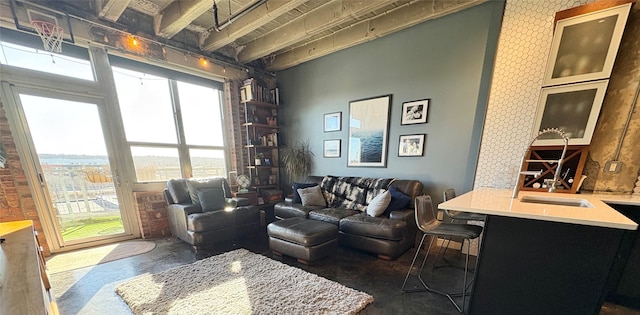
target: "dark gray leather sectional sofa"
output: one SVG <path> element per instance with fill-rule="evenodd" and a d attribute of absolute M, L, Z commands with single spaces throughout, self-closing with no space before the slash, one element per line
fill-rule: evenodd
<path fill-rule="evenodd" d="M 305 206 L 301 204 L 294 204 L 292 199 L 288 198 L 284 201 L 275 205 L 274 210 L 276 218 L 281 219 L 296 217 L 301 217 L 314 220 L 320 220 L 335 224 L 339 227 L 339 241 L 340 245 L 352 247 L 361 250 L 376 254 L 383 259 L 394 260 L 414 245 L 416 232 L 414 203 L 415 197 L 421 194 L 423 190 L 422 182 L 415 180 L 407 180 L 395 179 L 389 185 L 410 197 L 411 201 L 407 208 L 390 212 L 378 217 L 372 217 L 356 209 L 346 209 L 337 207 Z M 323 180 L 328 181 L 322 176 L 309 176 L 306 181 L 316 183 L 322 186 Z M 360 179 L 353 177 L 332 177 L 337 181 L 351 181 Z"/>

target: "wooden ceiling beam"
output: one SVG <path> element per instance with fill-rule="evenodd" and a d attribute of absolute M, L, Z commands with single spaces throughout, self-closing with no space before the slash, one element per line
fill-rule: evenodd
<path fill-rule="evenodd" d="M 265 65 L 268 71 L 275 71 L 285 69 L 316 58 L 381 37 L 428 20 L 433 19 L 465 9 L 485 2 L 490 0 L 460 0 L 456 1 L 442 0 L 422 0 L 413 2 L 368 20 L 360 22 L 320 39 L 302 45 L 270 58 L 265 58 Z"/>
<path fill-rule="evenodd" d="M 156 35 L 166 38 L 171 38 L 186 27 L 196 19 L 212 7 L 212 0 L 178 0 L 173 2 L 158 14 L 154 19 L 154 23 L 156 27 Z"/>
<path fill-rule="evenodd" d="M 308 1 L 309 0 L 281 0 L 279 1 L 268 1 L 252 11 L 235 21 L 220 32 L 212 32 L 204 41 L 200 48 L 205 51 L 214 51 L 230 44 L 237 39 L 264 25 L 269 22 Z"/>
<path fill-rule="evenodd" d="M 95 0 L 97 12 L 97 15 L 101 18 L 105 19 L 112 22 L 116 22 L 128 6 L 131 0 Z"/>
<path fill-rule="evenodd" d="M 352 21 L 368 13 L 391 5 L 398 1 L 392 0 L 377 0 L 361 1 L 337 0 L 327 3 L 278 28 L 271 32 L 244 45 L 238 56 L 239 62 L 246 63 L 267 55 L 271 53 L 300 42 L 308 37 L 329 29 L 347 21 Z M 410 2 L 406 0 L 398 2 L 403 3 Z"/>

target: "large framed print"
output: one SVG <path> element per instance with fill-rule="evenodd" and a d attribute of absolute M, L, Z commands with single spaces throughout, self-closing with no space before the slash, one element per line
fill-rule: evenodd
<path fill-rule="evenodd" d="M 542 86 L 547 86 L 609 78 L 611 73 L 624 30 L 625 25 L 630 11 L 631 3 L 622 5 L 573 17 L 560 20 L 557 23 L 552 42 L 551 50 Z"/>
<path fill-rule="evenodd" d="M 569 145 L 589 145 L 594 131 L 609 80 L 602 80 L 593 82 L 570 84 L 542 89 L 532 137 L 537 136 L 539 131 L 549 128 L 558 128 L 566 132 L 569 139 Z M 532 145 L 536 146 L 563 145 L 563 140 L 556 134 L 546 134 L 537 139 Z"/>
<path fill-rule="evenodd" d="M 387 95 L 360 100 L 351 101 L 349 105 L 349 129 L 348 150 L 347 154 L 348 158 L 347 166 L 352 167 L 386 167 L 388 140 L 389 118 L 390 115 L 391 95 Z"/>

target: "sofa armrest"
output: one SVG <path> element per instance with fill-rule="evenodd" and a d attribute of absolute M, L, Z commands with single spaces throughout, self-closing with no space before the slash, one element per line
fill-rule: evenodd
<path fill-rule="evenodd" d="M 389 216 L 390 219 L 395 219 L 404 221 L 415 226 L 415 210 L 413 209 L 402 209 L 404 210 L 400 210 L 392 211 Z"/>

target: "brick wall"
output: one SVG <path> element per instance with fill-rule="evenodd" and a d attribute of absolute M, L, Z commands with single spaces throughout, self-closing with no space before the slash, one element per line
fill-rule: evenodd
<path fill-rule="evenodd" d="M 5 167 L 0 169 L 0 222 L 14 221 L 19 220 L 32 220 L 35 228 L 38 233 L 38 240 L 43 248 L 46 256 L 50 255 L 50 251 L 49 246 L 45 237 L 32 194 L 28 185 L 23 166 L 20 160 L 3 105 L 0 102 L 0 142 L 6 155 L 6 160 Z"/>
<path fill-rule="evenodd" d="M 162 191 L 158 192 L 134 192 L 135 203 L 134 205 L 142 238 L 155 238 L 171 236 L 167 214 L 166 204 Z"/>

